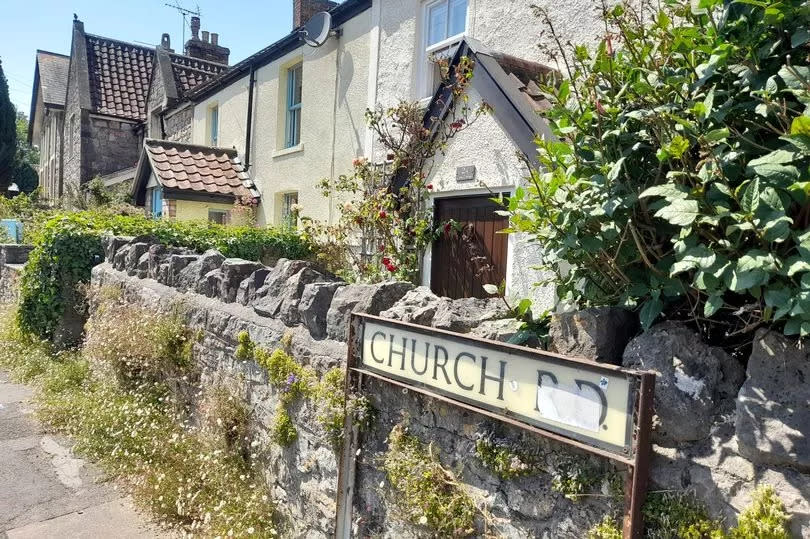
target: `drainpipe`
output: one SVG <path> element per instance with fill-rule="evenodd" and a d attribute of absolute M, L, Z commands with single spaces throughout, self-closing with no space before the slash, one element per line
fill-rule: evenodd
<path fill-rule="evenodd" d="M 253 107 L 253 98 L 255 82 L 256 82 L 255 75 L 255 65 L 251 63 L 247 109 L 246 132 L 244 168 L 247 173 L 250 166 L 251 144 L 252 125 Z"/>

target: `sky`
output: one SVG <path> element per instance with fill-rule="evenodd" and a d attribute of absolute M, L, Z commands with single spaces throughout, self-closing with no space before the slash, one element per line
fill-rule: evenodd
<path fill-rule="evenodd" d="M 0 58 L 9 86 L 10 96 L 17 109 L 29 115 L 35 63 L 35 51 L 40 49 L 63 54 L 70 54 L 73 13 L 77 14 L 84 23 L 86 33 L 132 42 L 154 45 L 159 43 L 162 33 L 170 33 L 172 48 L 182 53 L 183 19 L 177 10 L 164 5 L 177 3 L 188 10 L 201 10 L 201 30 L 219 33 L 219 44 L 230 48 L 230 61 L 231 65 L 267 46 L 290 32 L 292 28 L 292 0 L 56 0 L 0 0 Z M 191 36 L 187 26 L 185 32 L 186 40 Z"/>

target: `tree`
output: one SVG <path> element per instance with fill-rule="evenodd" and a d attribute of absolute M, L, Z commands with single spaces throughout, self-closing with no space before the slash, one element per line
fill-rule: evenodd
<path fill-rule="evenodd" d="M 27 140 L 28 126 L 28 120 L 24 113 L 18 111 L 16 123 L 17 145 L 17 151 L 13 173 L 12 177 L 12 181 L 17 184 L 21 192 L 31 193 L 39 186 L 39 179 L 37 169 L 40 157 L 39 150 L 35 147 L 29 144 Z"/>
<path fill-rule="evenodd" d="M 17 143 L 16 116 L 15 109 L 11 102 L 9 97 L 8 86 L 2 67 L 2 62 L 0 62 L 0 192 L 4 192 L 12 180 L 17 152 Z"/>

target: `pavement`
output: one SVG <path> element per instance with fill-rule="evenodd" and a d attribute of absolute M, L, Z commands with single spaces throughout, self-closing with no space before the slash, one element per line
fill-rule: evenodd
<path fill-rule="evenodd" d="M 113 482 L 106 481 L 103 473 L 90 463 L 72 454 L 70 440 L 47 432 L 33 415 L 32 390 L 29 386 L 11 383 L 7 374 L 0 370 L 0 539 L 90 539 L 101 538 L 134 539 L 162 538 L 169 537 L 135 510 L 131 499 L 116 489 Z"/>

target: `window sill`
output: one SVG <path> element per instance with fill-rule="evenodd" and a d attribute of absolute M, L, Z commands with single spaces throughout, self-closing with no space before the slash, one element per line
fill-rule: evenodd
<path fill-rule="evenodd" d="M 298 145 L 283 149 L 274 151 L 272 154 L 272 158 L 276 158 L 303 151 L 304 147 L 303 143 L 299 143 Z"/>

